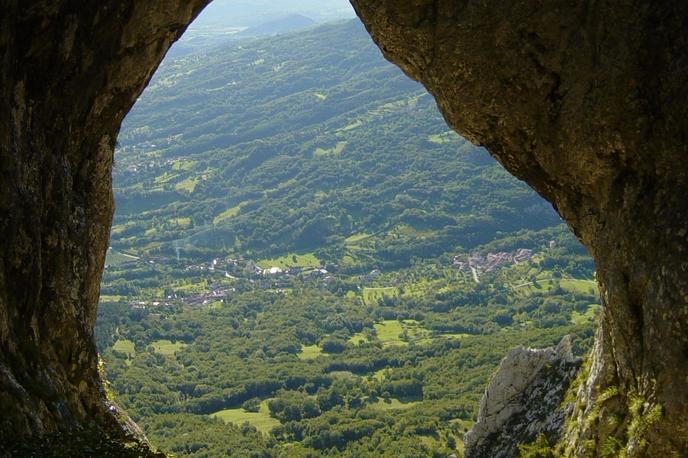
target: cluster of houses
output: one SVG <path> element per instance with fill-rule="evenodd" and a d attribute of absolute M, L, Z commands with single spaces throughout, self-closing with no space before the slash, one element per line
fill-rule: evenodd
<path fill-rule="evenodd" d="M 495 271 L 499 267 L 508 264 L 518 264 L 530 260 L 534 254 L 533 250 L 524 248 L 520 248 L 513 252 L 497 252 L 495 253 L 489 252 L 485 254 L 475 253 L 470 254 L 466 257 L 456 256 L 453 259 L 453 266 L 458 269 L 464 271 L 472 270 L 478 275 Z"/>
<path fill-rule="evenodd" d="M 236 288 L 217 284 L 212 284 L 207 286 L 207 291 L 185 295 L 174 293 L 167 295 L 164 300 L 142 301 L 131 301 L 130 305 L 132 309 L 156 309 L 170 307 L 175 303 L 182 303 L 188 306 L 197 307 L 215 302 L 223 301 L 227 295 L 236 291 Z"/>
<path fill-rule="evenodd" d="M 189 306 L 196 307 L 209 304 L 215 302 L 224 301 L 224 299 L 227 295 L 236 291 L 236 288 L 217 285 L 208 285 L 208 290 L 204 292 L 182 296 L 175 294 L 168 296 L 168 299 L 173 299 L 176 301 L 181 302 Z"/>

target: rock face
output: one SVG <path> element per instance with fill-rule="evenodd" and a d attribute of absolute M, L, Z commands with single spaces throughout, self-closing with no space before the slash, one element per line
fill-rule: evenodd
<path fill-rule="evenodd" d="M 357 12 L 387 58 L 430 89 L 450 126 L 472 141 L 485 146 L 511 173 L 526 181 L 551 202 L 590 251 L 597 263 L 604 310 L 588 381 L 581 387 L 566 454 L 599 456 L 624 450 L 630 456 L 678 456 L 688 450 L 688 225 L 688 168 L 684 163 L 688 150 L 688 2 L 669 0 L 614 1 L 522 0 L 495 2 L 469 0 L 352 0 Z M 102 0 L 94 3 L 59 0 L 3 0 L 0 21 L 0 184 L 0 383 L 1 435 L 12 438 L 90 423 L 107 424 L 92 337 L 99 285 L 113 209 L 110 172 L 115 139 L 120 123 L 171 43 L 209 0 Z"/>
<path fill-rule="evenodd" d="M 536 349 L 525 348 L 521 346 L 512 349 L 501 362 L 497 371 L 493 376 L 481 401 L 477 422 L 464 437 L 465 458 L 487 457 L 496 458 L 508 458 L 518 456 L 518 444 L 533 442 L 539 434 L 544 434 L 550 443 L 554 443 L 562 435 L 566 411 L 560 407 L 566 391 L 580 366 L 580 361 L 572 356 L 570 338 L 566 335 L 556 348 Z"/>
<path fill-rule="evenodd" d="M 525 181 L 551 202 L 595 258 L 604 307 L 589 377 L 580 392 L 579 407 L 567 437 L 571 442 L 565 453 L 578 456 L 626 453 L 630 456 L 683 456 L 688 450 L 688 249 L 688 167 L 684 166 L 688 151 L 688 2 L 665 0 L 615 1 L 513 0 L 505 2 L 462 0 L 352 0 L 354 7 L 385 56 L 432 92 L 449 125 L 475 143 L 482 145 L 514 175 Z"/>
<path fill-rule="evenodd" d="M 111 172 L 115 139 L 122 120 L 154 71 L 166 50 L 207 1 L 179 0 L 74 2 L 63 0 L 2 0 L 0 20 L 0 222 L 0 420 L 0 455 L 4 445 L 31 435 L 80 426 L 106 426 L 115 424 L 106 409 L 97 369 L 97 357 L 93 337 L 100 282 L 113 211 Z"/>

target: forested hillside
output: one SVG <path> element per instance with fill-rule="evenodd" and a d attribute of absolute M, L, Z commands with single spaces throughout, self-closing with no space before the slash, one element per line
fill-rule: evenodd
<path fill-rule="evenodd" d="M 550 207 L 525 186 L 508 175 L 486 153 L 447 130 L 429 94 L 384 60 L 359 24 L 349 23 L 325 26 L 309 32 L 256 41 L 164 64 L 126 121 L 120 139 L 115 177 L 118 210 L 112 233 L 113 247 L 169 257 L 179 247 L 183 256 L 200 256 L 221 251 L 269 258 L 293 251 L 318 251 L 318 258 L 350 268 L 408 265 L 412 256 L 434 256 L 487 243 L 501 234 L 526 228 L 535 230 L 560 222 Z M 346 250 L 346 238 L 356 234 L 370 234 L 383 249 L 354 254 Z"/>
<path fill-rule="evenodd" d="M 361 26 L 354 21 L 323 26 L 298 33 L 242 42 L 164 62 L 126 121 L 118 141 L 114 179 L 117 208 L 102 288 L 97 337 L 111 396 L 144 428 L 153 444 L 178 456 L 403 457 L 462 455 L 462 434 L 474 420 L 485 384 L 507 349 L 517 344 L 548 346 L 570 332 L 577 355 L 588 349 L 598 305 L 593 263 L 548 204 L 508 174 L 483 151 L 448 130 L 429 94 L 384 60 Z"/>

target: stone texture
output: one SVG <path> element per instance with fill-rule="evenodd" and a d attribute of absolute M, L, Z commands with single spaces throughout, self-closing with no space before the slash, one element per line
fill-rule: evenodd
<path fill-rule="evenodd" d="M 544 434 L 550 443 L 556 442 L 563 430 L 565 414 L 565 409 L 561 407 L 564 395 L 580 366 L 580 360 L 572 357 L 570 336 L 565 336 L 556 348 L 534 349 L 519 346 L 510 350 L 491 379 L 481 402 L 477 420 L 472 429 L 464 436 L 465 458 L 487 457 L 496 458 L 510 458 L 518 455 L 517 444 L 533 442 L 539 434 Z"/>
<path fill-rule="evenodd" d="M 684 166 L 688 151 L 688 3 L 669 0 L 614 1 L 512 0 L 503 2 L 468 0 L 352 0 L 354 7 L 385 56 L 432 92 L 449 125 L 476 144 L 484 145 L 499 162 L 550 201 L 595 258 L 604 308 L 589 378 L 578 402 L 589 412 L 600 410 L 599 420 L 573 423 L 573 439 L 579 446 L 570 454 L 600 456 L 605 446 L 626 448 L 630 456 L 674 456 L 688 451 L 688 256 L 688 167 Z M 616 386 L 619 395 L 598 404 L 599 394 Z M 630 407 L 639 398 L 644 400 L 642 412 L 634 413 Z M 652 423 L 636 429 L 638 415 Z M 661 410 L 660 419 L 648 413 Z"/>
<path fill-rule="evenodd" d="M 3 447 L 28 435 L 84 426 L 116 428 L 117 424 L 108 413 L 97 370 L 97 357 L 93 336 L 100 281 L 113 211 L 111 176 L 114 143 L 121 122 L 168 48 L 207 1 L 197 0 L 103 1 L 81 2 L 62 0 L 1 0 L 0 27 L 0 235 L 0 434 L 0 456 Z"/>

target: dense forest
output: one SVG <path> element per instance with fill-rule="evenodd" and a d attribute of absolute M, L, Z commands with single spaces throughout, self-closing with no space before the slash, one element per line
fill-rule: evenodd
<path fill-rule="evenodd" d="M 154 446 L 179 456 L 406 457 L 462 455 L 462 435 L 473 423 L 486 382 L 507 350 L 516 345 L 549 346 L 571 333 L 578 356 L 588 351 L 599 305 L 592 261 L 546 202 L 503 170 L 487 153 L 448 130 L 430 95 L 385 61 L 359 23 L 351 20 L 269 38 L 246 40 L 164 62 L 126 121 L 118 141 L 114 178 L 117 209 L 102 287 L 96 336 L 111 399 L 122 406 L 144 429 Z"/>

